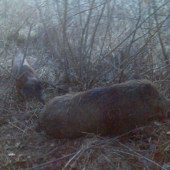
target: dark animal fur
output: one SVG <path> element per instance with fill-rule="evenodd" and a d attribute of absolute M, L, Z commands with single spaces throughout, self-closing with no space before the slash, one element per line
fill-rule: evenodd
<path fill-rule="evenodd" d="M 14 56 L 12 62 L 12 72 L 15 77 L 17 77 L 16 83 L 16 87 L 18 94 L 24 98 L 24 99 L 28 100 L 28 98 L 30 98 L 34 96 L 41 102 L 44 103 L 43 94 L 43 89 L 42 85 L 33 69 L 29 64 L 26 58 L 25 58 L 22 66 L 21 66 L 23 58 L 23 55 L 21 54 L 17 54 L 19 55 Z"/>
<path fill-rule="evenodd" d="M 154 84 L 149 81 L 145 80 L 132 80 L 127 82 L 113 85 L 109 87 L 102 88 L 90 90 L 85 92 L 80 92 L 73 95 L 72 94 L 56 97 L 49 101 L 43 111 L 39 116 L 39 124 L 38 128 L 46 131 L 50 135 L 57 138 L 76 138 L 82 136 L 86 133 L 92 133 L 104 135 L 119 135 L 134 129 L 134 128 L 145 125 L 153 118 L 162 118 L 167 116 L 168 107 L 170 106 L 170 100 L 165 97 L 159 92 Z"/>

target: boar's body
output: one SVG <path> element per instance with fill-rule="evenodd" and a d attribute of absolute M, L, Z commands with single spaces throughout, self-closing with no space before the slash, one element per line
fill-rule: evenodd
<path fill-rule="evenodd" d="M 123 83 L 113 85 L 108 87 L 90 90 L 83 92 L 76 93 L 75 95 L 67 95 L 56 97 L 47 103 L 46 107 L 43 111 L 39 116 L 39 124 L 38 128 L 45 130 L 48 134 L 54 137 L 59 138 L 76 138 L 82 136 L 86 133 L 92 133 L 104 135 L 119 135 L 129 131 L 137 127 L 142 126 L 147 124 L 151 118 L 162 117 L 166 116 L 167 112 L 170 102 L 166 97 L 159 93 L 154 84 L 149 81 L 145 80 L 134 80 Z"/>
<path fill-rule="evenodd" d="M 23 53 L 22 55 L 21 53 L 15 56 L 14 57 L 12 63 L 12 74 L 17 78 L 16 81 L 16 88 L 19 95 L 23 97 L 23 98 L 27 100 L 29 98 L 35 96 L 40 102 L 44 103 L 43 94 L 43 90 L 42 85 L 33 69 L 29 64 L 26 58 L 25 58 L 22 66 L 23 57 Z"/>

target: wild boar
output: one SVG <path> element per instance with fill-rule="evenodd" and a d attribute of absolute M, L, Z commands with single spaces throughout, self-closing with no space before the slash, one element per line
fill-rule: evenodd
<path fill-rule="evenodd" d="M 54 98 L 47 103 L 44 109 L 40 114 L 38 120 L 38 125 L 37 129 L 41 130 L 45 130 L 47 134 L 56 138 L 77 138 L 89 133 L 104 135 L 120 135 L 136 128 L 147 124 L 153 119 L 166 118 L 170 104 L 170 100 L 161 94 L 153 83 L 147 80 L 132 80 L 124 83 L 117 84 L 107 87 L 89 90 L 84 92 L 79 92 L 75 94 L 71 94 L 57 97 Z"/>
<path fill-rule="evenodd" d="M 13 57 L 12 64 L 12 73 L 16 78 L 16 88 L 18 93 L 24 100 L 28 100 L 30 98 L 34 96 L 42 103 L 44 104 L 43 89 L 42 84 L 39 79 L 32 67 L 29 64 L 26 58 L 24 60 L 22 52 Z M 23 61 L 23 66 L 22 64 Z"/>

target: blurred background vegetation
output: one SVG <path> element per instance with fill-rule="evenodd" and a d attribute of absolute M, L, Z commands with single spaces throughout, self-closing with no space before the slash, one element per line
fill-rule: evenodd
<path fill-rule="evenodd" d="M 159 85 L 164 90 L 168 90 L 169 82 L 169 60 L 170 52 L 169 48 L 170 4 L 168 0 L 159 1 L 139 0 L 107 0 L 49 0 L 21 1 L 15 0 L 13 1 L 5 0 L 0 1 L 0 38 L 1 56 L 10 51 L 7 50 L 18 48 L 23 50 L 27 50 L 28 55 L 35 59 L 34 65 L 43 79 L 54 84 L 60 83 L 64 83 L 68 84 L 69 88 L 79 91 L 120 82 L 130 79 L 135 75 L 152 80 Z"/>

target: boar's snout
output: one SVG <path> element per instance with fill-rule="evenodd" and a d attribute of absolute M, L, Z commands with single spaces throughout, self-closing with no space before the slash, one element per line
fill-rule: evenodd
<path fill-rule="evenodd" d="M 44 90 L 41 89 L 37 91 L 35 95 L 39 102 L 40 102 L 44 105 L 45 105 L 45 101 L 44 96 L 42 91 Z"/>

